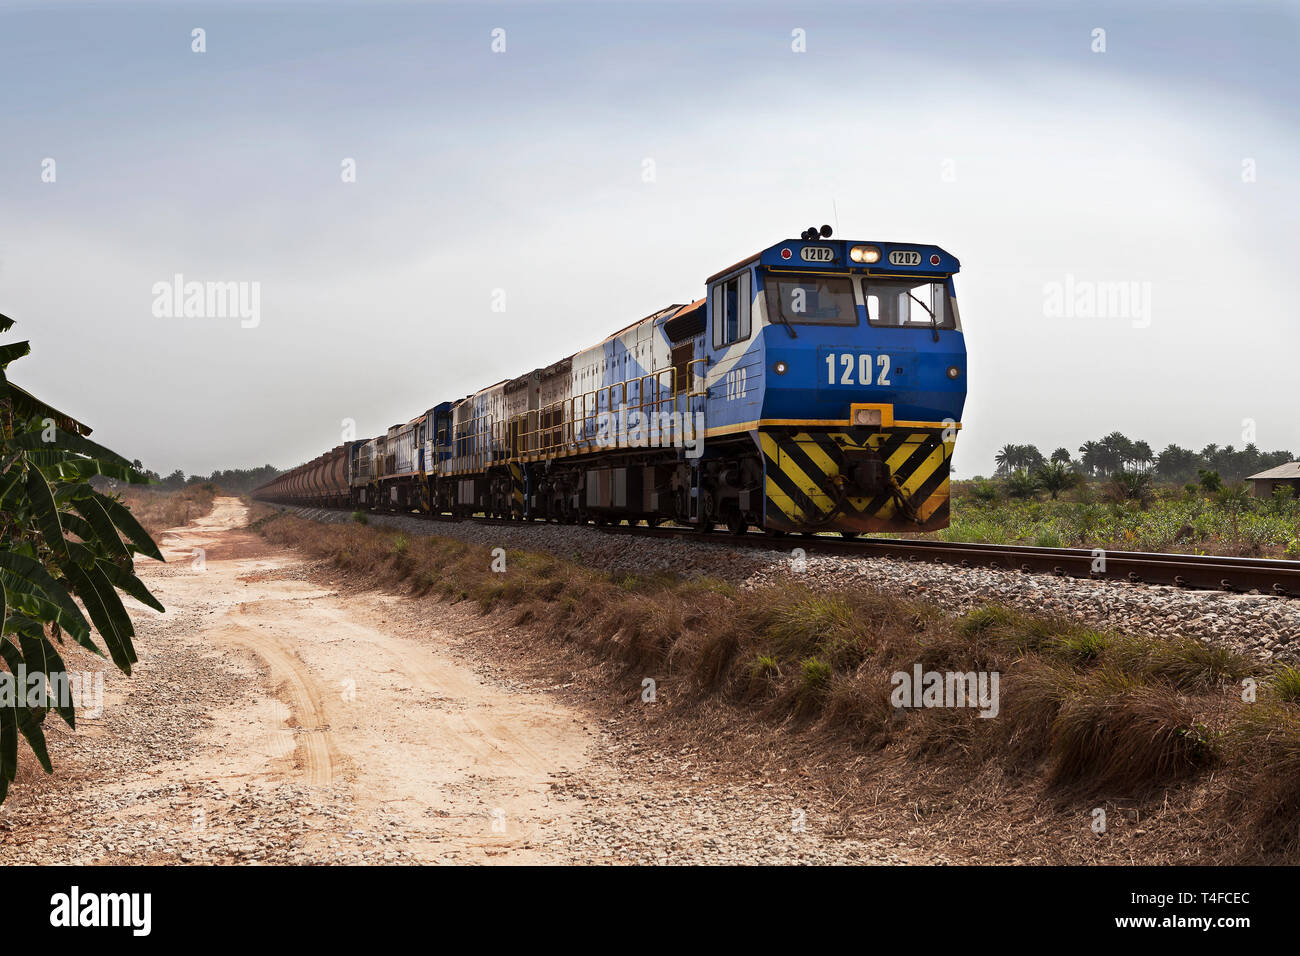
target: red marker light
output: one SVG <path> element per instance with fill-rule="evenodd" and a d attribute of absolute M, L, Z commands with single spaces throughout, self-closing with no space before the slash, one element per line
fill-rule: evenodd
<path fill-rule="evenodd" d="M 936 254 L 931 254 L 930 261 L 931 265 L 938 266 L 940 263 L 940 256 Z"/>
<path fill-rule="evenodd" d="M 787 260 L 791 258 L 792 254 L 791 250 L 788 248 L 783 248 L 780 253 L 783 260 Z"/>

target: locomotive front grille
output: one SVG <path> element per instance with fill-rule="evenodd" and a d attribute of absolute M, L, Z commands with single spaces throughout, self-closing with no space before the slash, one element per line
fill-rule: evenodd
<path fill-rule="evenodd" d="M 762 431 L 759 436 L 764 458 L 767 527 L 790 531 L 918 532 L 944 528 L 949 520 L 950 463 L 954 442 L 944 441 L 940 432 L 909 429 L 887 429 L 865 434 L 853 431 Z"/>

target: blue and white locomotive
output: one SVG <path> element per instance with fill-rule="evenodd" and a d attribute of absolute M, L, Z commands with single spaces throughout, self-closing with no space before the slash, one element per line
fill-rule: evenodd
<path fill-rule="evenodd" d="M 950 461 L 965 399 L 966 354 L 953 281 L 960 263 L 938 246 L 911 243 L 839 241 L 825 225 L 763 250 L 708 278 L 703 299 L 661 309 L 582 352 L 433 409 L 371 441 L 349 443 L 259 489 L 259 498 L 319 504 L 345 502 L 312 494 L 322 484 L 297 473 L 344 458 L 349 505 L 561 521 L 675 521 L 709 530 L 720 524 L 739 534 L 754 526 L 775 533 L 932 531 L 948 524 Z"/>

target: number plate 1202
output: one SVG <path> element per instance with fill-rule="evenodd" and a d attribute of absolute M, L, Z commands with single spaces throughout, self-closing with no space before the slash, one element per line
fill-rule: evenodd
<path fill-rule="evenodd" d="M 893 384 L 890 376 L 893 360 L 888 354 L 829 351 L 825 354 L 821 381 L 823 386 L 889 386 Z"/>

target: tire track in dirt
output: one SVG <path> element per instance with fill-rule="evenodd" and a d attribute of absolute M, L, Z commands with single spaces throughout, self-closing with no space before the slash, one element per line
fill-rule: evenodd
<path fill-rule="evenodd" d="M 295 753 L 302 754 L 298 762 L 310 784 L 325 785 L 333 782 L 336 757 L 333 741 L 323 714 L 321 690 L 299 659 L 275 643 L 260 639 L 248 628 L 234 624 L 227 638 L 252 651 L 269 666 L 271 682 L 288 707 L 294 726 Z"/>

